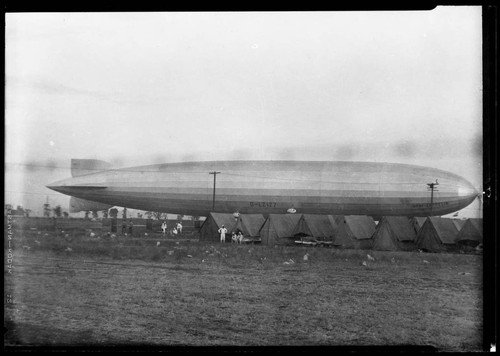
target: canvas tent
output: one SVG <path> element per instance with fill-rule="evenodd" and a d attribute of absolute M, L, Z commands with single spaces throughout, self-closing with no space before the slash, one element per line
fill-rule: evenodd
<path fill-rule="evenodd" d="M 456 240 L 458 244 L 467 245 L 474 247 L 483 242 L 483 234 L 482 219 L 477 219 L 471 218 L 467 219 L 462 228 L 457 235 Z"/>
<path fill-rule="evenodd" d="M 456 239 L 458 234 L 458 230 L 455 225 L 450 219 L 435 217 L 429 217 L 419 231 L 417 235 L 416 242 L 417 248 L 430 252 L 444 252 L 453 250 L 456 246 Z"/>
<path fill-rule="evenodd" d="M 426 221 L 427 217 L 415 217 L 411 218 L 411 223 L 414 229 L 417 235 L 420 229 Z"/>
<path fill-rule="evenodd" d="M 341 248 L 364 249 L 370 249 L 372 244 L 372 236 L 375 231 L 376 226 L 372 217 L 359 215 L 351 215 L 349 216 L 340 217 L 336 219 L 337 225 L 334 237 L 334 245 Z"/>
<path fill-rule="evenodd" d="M 333 216 L 323 215 L 307 214 L 303 214 L 297 223 L 292 233 L 294 237 L 299 238 L 305 241 L 332 241 L 334 236 L 336 224 Z"/>
<path fill-rule="evenodd" d="M 463 226 L 464 226 L 465 222 L 465 220 L 459 219 L 451 219 L 452 221 L 455 225 L 458 231 L 460 231 Z"/>
<path fill-rule="evenodd" d="M 249 242 L 251 241 L 256 242 L 261 240 L 259 233 L 260 229 L 266 220 L 262 214 L 241 214 L 235 222 L 228 230 L 229 233 L 241 231 L 244 237 L 243 242 Z"/>
<path fill-rule="evenodd" d="M 293 231 L 298 222 L 302 215 L 300 214 L 269 214 L 269 215 L 265 222 L 261 228 L 259 233 L 263 244 L 272 245 L 279 244 L 277 245 L 286 244 L 293 244 Z"/>
<path fill-rule="evenodd" d="M 217 230 L 224 224 L 227 230 L 226 239 L 226 243 L 231 241 L 231 231 L 232 226 L 234 226 L 237 219 L 232 214 L 226 213 L 214 213 L 212 212 L 203 223 L 200 229 L 199 233 L 200 237 L 199 236 L 200 241 L 220 242 L 220 236 Z"/>
<path fill-rule="evenodd" d="M 416 233 L 408 217 L 402 216 L 388 216 L 382 218 L 382 219 L 377 226 L 374 234 L 373 235 L 373 243 L 372 248 L 373 250 L 394 251 L 409 251 L 415 249 L 415 243 Z"/>

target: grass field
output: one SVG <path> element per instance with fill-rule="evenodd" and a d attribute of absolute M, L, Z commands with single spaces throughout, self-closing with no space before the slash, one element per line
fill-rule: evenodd
<path fill-rule="evenodd" d="M 5 305 L 4 323 L 9 330 L 5 336 L 5 345 L 69 346 L 114 345 L 208 346 L 214 345 L 253 346 L 282 345 L 339 345 L 352 346 L 375 345 L 428 345 L 442 351 L 481 351 L 482 344 L 482 255 L 340 250 L 329 248 L 219 244 L 203 244 L 192 239 L 164 240 L 160 236 L 103 238 L 90 237 L 86 234 L 68 236 L 28 232 L 13 234 L 13 274 L 5 273 L 4 290 L 13 299 Z M 367 253 L 374 257 L 375 261 L 368 259 Z"/>

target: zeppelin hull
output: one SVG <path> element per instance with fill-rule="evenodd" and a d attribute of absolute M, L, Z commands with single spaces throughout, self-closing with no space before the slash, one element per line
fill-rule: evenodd
<path fill-rule="evenodd" d="M 138 209 L 190 215 L 208 215 L 209 211 L 251 213 L 284 213 L 292 207 L 299 213 L 322 214 L 388 216 L 392 215 L 421 216 L 446 214 L 459 210 L 468 205 L 476 198 L 477 192 L 469 182 L 457 175 L 441 170 L 411 165 L 382 163 L 354 162 L 265 161 L 218 161 L 214 162 L 189 162 L 137 167 L 88 174 L 52 184 L 50 188 L 69 195 L 101 203 Z M 437 180 L 439 184 L 434 192 L 431 205 L 431 192 L 426 185 Z M 215 201 L 214 196 L 214 175 L 210 172 L 218 172 L 215 178 Z"/>

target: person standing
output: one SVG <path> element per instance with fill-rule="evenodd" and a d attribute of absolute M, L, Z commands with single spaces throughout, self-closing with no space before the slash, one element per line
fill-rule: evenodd
<path fill-rule="evenodd" d="M 167 223 L 168 222 L 164 221 L 161 226 L 163 236 L 165 237 L 167 229 Z"/>
<path fill-rule="evenodd" d="M 218 229 L 218 231 L 220 235 L 220 241 L 221 243 L 225 243 L 225 235 L 227 232 L 227 230 L 224 225 L 221 225 L 221 228 Z"/>
<path fill-rule="evenodd" d="M 131 236 L 133 232 L 133 224 L 134 226 L 132 219 L 130 219 L 129 221 L 129 225 L 128 229 Z"/>
<path fill-rule="evenodd" d="M 124 236 L 127 232 L 127 223 L 125 219 L 123 219 L 122 222 L 122 233 Z"/>
<path fill-rule="evenodd" d="M 176 228 L 180 235 L 181 233 L 182 235 L 182 225 L 179 221 L 176 226 Z"/>

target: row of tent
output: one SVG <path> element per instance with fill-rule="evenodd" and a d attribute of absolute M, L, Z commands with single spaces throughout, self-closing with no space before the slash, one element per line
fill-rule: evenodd
<path fill-rule="evenodd" d="M 415 240 L 415 245 L 421 250 L 433 252 L 451 252 L 458 248 L 471 247 L 476 247 L 483 242 L 483 232 L 482 219 L 475 219 L 471 218 L 466 220 L 462 220 L 434 217 L 428 217 L 418 231 Z"/>
<path fill-rule="evenodd" d="M 229 235 L 233 232 L 241 231 L 247 241 L 258 242 L 268 245 L 300 244 L 326 244 L 341 248 L 409 251 L 419 249 L 431 252 L 442 252 L 449 251 L 466 246 L 475 247 L 482 242 L 482 219 L 471 219 L 463 220 L 434 217 L 418 217 L 410 218 L 402 216 L 391 216 L 383 217 L 377 224 L 370 216 L 356 215 L 345 216 L 302 214 L 271 214 L 266 218 L 260 214 L 242 214 L 236 217 L 232 214 L 216 213 L 211 213 L 204 222 L 200 229 L 200 241 L 219 241 L 218 229 L 223 225 L 227 228 Z"/>

